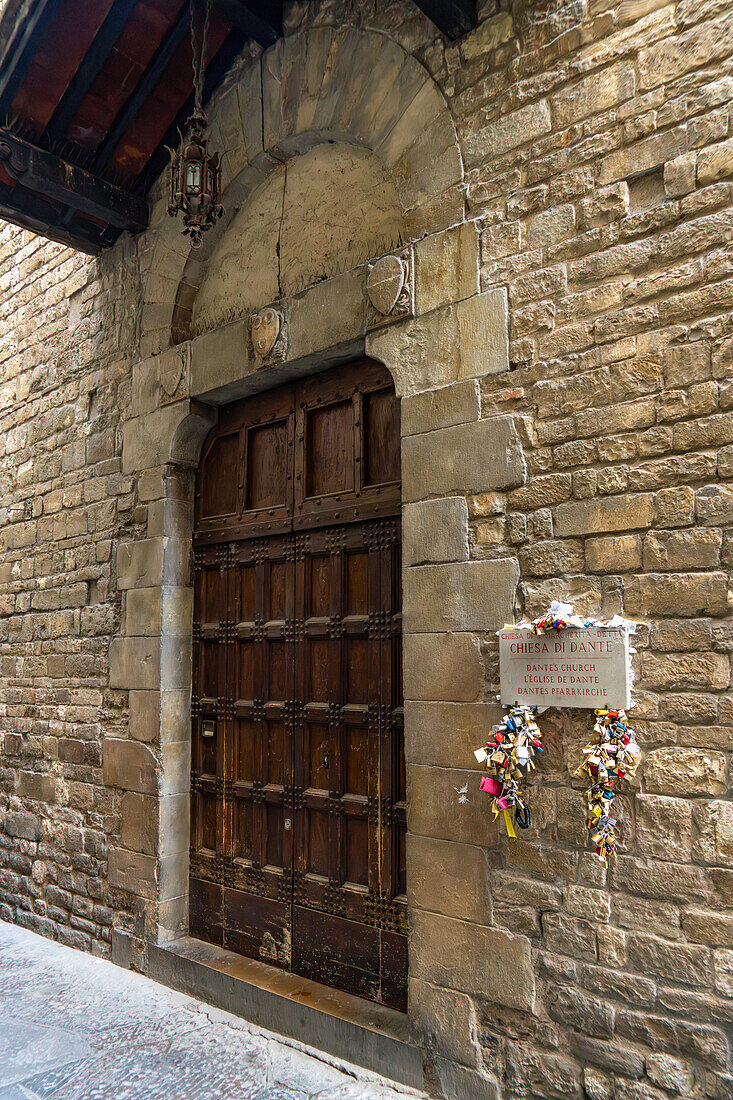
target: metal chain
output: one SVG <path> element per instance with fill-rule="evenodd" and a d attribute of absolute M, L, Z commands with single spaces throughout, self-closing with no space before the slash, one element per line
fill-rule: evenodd
<path fill-rule="evenodd" d="M 194 77 L 195 113 L 202 113 L 203 76 L 205 71 L 205 62 L 208 46 L 208 41 L 211 7 L 211 0 L 206 0 L 205 5 L 201 44 L 199 48 L 196 24 L 196 0 L 190 0 L 190 18 L 191 38 L 193 73 Z"/>

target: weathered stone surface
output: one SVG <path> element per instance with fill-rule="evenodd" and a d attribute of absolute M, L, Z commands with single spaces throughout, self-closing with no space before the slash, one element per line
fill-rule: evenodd
<path fill-rule="evenodd" d="M 430 390 L 404 398 L 401 405 L 402 436 L 422 433 L 454 425 L 478 420 L 480 411 L 480 396 L 476 379 L 463 382 L 459 382 L 434 390 Z"/>
<path fill-rule="evenodd" d="M 411 1018 L 419 1032 L 434 1044 L 438 1052 L 445 1058 L 469 1066 L 477 1063 L 477 1021 L 472 1001 L 467 995 L 433 985 L 410 976 L 408 988 Z"/>
<path fill-rule="evenodd" d="M 408 828 L 412 834 L 481 846 L 487 846 L 495 842 L 499 829 L 486 811 L 486 797 L 479 789 L 479 773 L 474 769 L 442 768 L 408 764 L 407 769 L 408 791 Z"/>
<path fill-rule="evenodd" d="M 468 163 L 476 163 L 487 156 L 496 156 L 526 144 L 541 135 L 550 131 L 551 127 L 550 107 L 544 99 L 536 103 L 519 109 L 480 130 L 477 134 L 469 139 L 467 146 Z"/>
<path fill-rule="evenodd" d="M 156 892 L 156 861 L 153 856 L 132 852 L 120 847 L 113 847 L 109 854 L 109 881 L 112 886 L 148 900 L 154 899 Z"/>
<path fill-rule="evenodd" d="M 508 370 L 508 309 L 506 293 L 503 289 L 492 289 L 450 305 L 440 307 L 414 318 L 371 331 L 367 334 L 366 349 L 369 355 L 389 365 L 398 394 L 406 396 L 448 385 L 465 379 L 480 378 Z"/>
<path fill-rule="evenodd" d="M 587 566 L 590 572 L 597 573 L 626 573 L 637 569 L 641 566 L 642 544 L 640 537 L 636 535 L 615 535 L 610 537 L 591 538 L 585 539 L 585 557 Z"/>
<path fill-rule="evenodd" d="M 693 617 L 701 614 L 724 615 L 727 609 L 727 579 L 724 573 L 711 571 L 704 574 L 682 573 L 674 575 L 654 574 L 639 575 L 631 579 L 625 589 L 625 611 L 632 616 L 655 615 L 688 616 Z"/>
<path fill-rule="evenodd" d="M 570 502 L 558 506 L 554 513 L 555 533 L 559 536 L 568 536 L 628 530 L 650 527 L 654 518 L 654 502 L 651 494 L 638 494 L 590 501 Z"/>
<path fill-rule="evenodd" d="M 667 748 L 649 751 L 646 755 L 643 766 L 648 790 L 660 793 L 683 796 L 698 795 L 719 795 L 724 788 L 726 776 L 726 759 L 724 753 L 691 749 Z"/>
<path fill-rule="evenodd" d="M 505 560 L 468 562 L 449 565 L 426 565 L 406 570 L 404 581 L 404 626 L 406 632 L 415 633 L 437 631 L 491 631 L 499 629 L 512 615 L 519 570 L 515 560 Z"/>
<path fill-rule="evenodd" d="M 406 634 L 403 641 L 405 689 L 405 699 L 453 701 L 473 701 L 482 697 L 484 685 L 484 671 L 478 639 L 469 634 L 420 633 L 416 634 Z"/>
<path fill-rule="evenodd" d="M 662 860 L 673 859 L 681 861 L 689 861 L 691 857 L 692 843 L 692 809 L 690 803 L 684 797 L 676 798 L 662 797 L 650 794 L 638 794 L 635 801 L 636 811 L 636 838 L 639 852 Z"/>
<path fill-rule="evenodd" d="M 477 229 L 475 223 L 469 222 L 437 234 L 430 235 L 417 244 L 415 250 L 416 280 L 416 306 L 419 313 L 426 313 L 446 303 L 459 301 L 477 294 L 479 290 L 479 249 Z"/>
<path fill-rule="evenodd" d="M 522 448 L 512 417 L 502 416 L 464 426 L 450 427 L 442 430 L 409 437 L 403 441 L 403 492 L 405 501 L 415 501 L 431 495 L 446 495 L 457 492 L 482 492 L 492 489 L 506 489 L 522 484 L 525 478 L 525 468 Z"/>
<path fill-rule="evenodd" d="M 156 759 L 148 747 L 140 742 L 111 738 L 107 738 L 104 742 L 103 750 L 104 782 L 109 786 L 151 795 L 158 794 Z"/>
<path fill-rule="evenodd" d="M 123 847 L 132 851 L 152 856 L 156 854 L 158 847 L 158 803 L 155 797 L 129 791 L 122 797 L 121 808 L 122 827 L 121 832 L 121 839 Z"/>
<path fill-rule="evenodd" d="M 111 686 L 129 689 L 155 689 L 160 686 L 161 664 L 161 647 L 160 638 L 132 637 L 114 638 L 110 647 L 109 661 Z"/>
<path fill-rule="evenodd" d="M 421 836 L 409 836 L 408 841 L 408 898 L 411 905 L 418 908 L 487 925 L 491 920 L 491 906 L 489 888 L 489 869 L 486 854 L 481 848 L 466 844 L 458 844 Z"/>
<path fill-rule="evenodd" d="M 415 763 L 436 765 L 446 767 L 469 767 L 475 764 L 474 750 L 486 741 L 487 731 L 492 723 L 498 721 L 501 713 L 497 705 L 486 703 L 405 702 L 405 730 L 407 758 Z M 418 674 L 423 675 L 418 665 Z M 430 637 L 422 635 L 415 638 Z"/>
<path fill-rule="evenodd" d="M 433 500 L 405 505 L 403 512 L 403 560 L 405 565 L 414 565 L 428 563 L 465 561 L 468 557 L 468 510 L 465 497 L 450 497 L 440 500 Z"/>
<path fill-rule="evenodd" d="M 417 912 L 414 919 L 413 946 L 417 960 L 415 977 L 438 985 L 478 994 L 492 1003 L 522 1010 L 533 1010 L 535 990 L 529 941 L 525 937 L 515 936 L 503 931 L 430 913 Z"/>

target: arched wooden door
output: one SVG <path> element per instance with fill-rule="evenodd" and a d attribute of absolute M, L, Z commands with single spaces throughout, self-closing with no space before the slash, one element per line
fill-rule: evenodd
<path fill-rule="evenodd" d="M 406 1004 L 405 787 L 401 669 L 400 482 L 400 408 L 387 370 L 367 360 L 226 407 L 204 450 L 196 492 L 192 812 L 190 934 L 403 1010 Z"/>

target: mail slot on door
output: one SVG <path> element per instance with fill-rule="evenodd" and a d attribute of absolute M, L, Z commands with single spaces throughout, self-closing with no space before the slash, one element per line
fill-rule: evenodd
<path fill-rule="evenodd" d="M 202 721 L 201 736 L 206 739 L 211 739 L 215 738 L 216 726 L 215 720 L 211 719 Z"/>

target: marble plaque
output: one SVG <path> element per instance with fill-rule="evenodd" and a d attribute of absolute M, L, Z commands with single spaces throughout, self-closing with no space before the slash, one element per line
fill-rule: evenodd
<path fill-rule="evenodd" d="M 580 629 L 553 630 L 538 636 L 527 631 L 505 630 L 499 632 L 501 698 L 503 704 L 520 703 L 544 707 L 597 708 L 626 709 L 630 705 L 629 664 L 629 640 L 625 630 L 608 628 L 588 627 Z"/>

